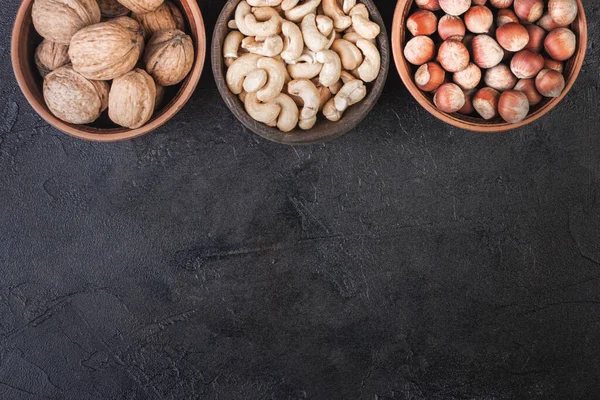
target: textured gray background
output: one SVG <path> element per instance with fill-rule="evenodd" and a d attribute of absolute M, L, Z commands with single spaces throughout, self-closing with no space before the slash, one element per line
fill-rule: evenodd
<path fill-rule="evenodd" d="M 150 135 L 124 143 L 98 144 L 72 139 L 51 128 L 34 113 L 16 86 L 10 64 L 10 30 L 19 0 L 5 0 L 0 31 L 0 399 L 263 399 L 593 399 L 600 391 L 600 147 L 598 1 L 584 0 L 591 25 L 589 52 L 580 77 L 569 96 L 549 116 L 528 127 L 505 134 L 471 134 L 440 123 L 419 107 L 400 83 L 394 68 L 382 100 L 359 128 L 335 142 L 309 147 L 289 148 L 264 141 L 242 128 L 219 98 L 208 67 L 196 95 L 172 122 Z M 210 31 L 224 1 L 200 1 Z M 377 3 L 390 23 L 394 2 L 381 0 Z"/>

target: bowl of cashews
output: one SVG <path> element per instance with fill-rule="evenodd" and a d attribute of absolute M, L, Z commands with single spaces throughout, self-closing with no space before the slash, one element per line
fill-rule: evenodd
<path fill-rule="evenodd" d="M 375 105 L 383 90 L 388 75 L 390 56 L 388 37 L 382 18 L 372 0 L 229 0 L 223 9 L 216 24 L 212 44 L 212 69 L 222 98 L 236 117 L 246 128 L 268 140 L 289 145 L 312 144 L 334 139 L 350 131 L 363 120 Z"/>

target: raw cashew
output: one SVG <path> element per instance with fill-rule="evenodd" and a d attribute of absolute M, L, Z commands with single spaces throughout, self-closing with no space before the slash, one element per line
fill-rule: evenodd
<path fill-rule="evenodd" d="M 306 119 L 300 118 L 298 125 L 302 130 L 310 130 L 316 123 L 317 119 L 317 115 L 314 116 Z"/>
<path fill-rule="evenodd" d="M 333 20 L 327 16 L 325 15 L 317 15 L 316 18 L 316 24 L 318 29 L 321 34 L 325 36 L 329 36 L 333 30 L 334 29 Z"/>
<path fill-rule="evenodd" d="M 274 7 L 279 6 L 282 2 L 282 0 L 247 0 L 248 4 L 253 7 Z"/>
<path fill-rule="evenodd" d="M 282 10 L 286 11 L 290 10 L 295 7 L 299 2 L 301 0 L 283 0 L 281 4 L 281 6 Z"/>
<path fill-rule="evenodd" d="M 310 80 L 304 79 L 290 81 L 288 85 L 288 92 L 292 95 L 301 97 L 304 103 L 304 105 L 301 114 L 301 119 L 310 119 L 316 116 L 318 112 L 320 99 L 319 93 L 317 88 Z"/>
<path fill-rule="evenodd" d="M 379 51 L 375 45 L 369 41 L 364 39 L 359 39 L 356 44 L 356 45 L 362 52 L 364 56 L 364 60 L 357 70 L 358 76 L 365 82 L 371 82 L 375 80 L 379 74 L 381 63 L 381 57 Z"/>
<path fill-rule="evenodd" d="M 328 37 L 320 33 L 317 27 L 316 22 L 315 14 L 312 13 L 305 16 L 302 21 L 301 26 L 304 42 L 309 49 L 314 52 L 318 52 L 322 50 L 327 48 L 329 41 Z"/>
<path fill-rule="evenodd" d="M 332 98 L 325 104 L 322 111 L 324 116 L 329 120 L 333 122 L 336 122 L 340 120 L 343 114 L 343 113 L 336 109 L 335 104 L 334 98 Z"/>
<path fill-rule="evenodd" d="M 287 19 L 293 22 L 300 22 L 307 14 L 315 13 L 317 8 L 320 4 L 322 0 L 306 0 L 303 4 L 297 5 L 291 9 L 285 11 L 285 15 Z"/>
<path fill-rule="evenodd" d="M 277 104 L 273 103 L 261 103 L 258 99 L 256 93 L 247 93 L 245 97 L 244 105 L 246 110 L 250 116 L 255 120 L 262 123 L 269 124 L 276 120 L 279 115 L 281 110 L 281 106 Z"/>
<path fill-rule="evenodd" d="M 225 59 L 225 65 L 229 67 L 233 61 L 239 57 L 238 53 L 241 43 L 244 38 L 244 36 L 241 32 L 237 31 L 231 31 L 227 36 L 224 41 L 223 48 L 223 55 Z"/>
<path fill-rule="evenodd" d="M 268 102 L 272 100 L 280 94 L 284 86 L 287 73 L 284 63 L 271 58 L 263 57 L 257 61 L 257 67 L 265 70 L 268 76 L 268 80 L 265 86 L 257 92 L 257 98 L 263 102 Z"/>
<path fill-rule="evenodd" d="M 369 20 L 369 13 L 367 8 L 364 4 L 360 3 L 353 7 L 350 13 L 352 20 L 352 26 L 357 33 L 361 36 L 366 39 L 375 39 L 379 34 L 381 30 L 380 26 L 376 23 Z"/>
<path fill-rule="evenodd" d="M 279 34 L 281 30 L 282 19 L 278 12 L 273 7 L 259 7 L 254 9 L 252 13 L 247 14 L 244 18 L 244 22 L 247 30 L 253 33 L 246 36 L 263 36 L 265 37 Z"/>
<path fill-rule="evenodd" d="M 342 67 L 340 58 L 336 52 L 331 50 L 324 50 L 317 53 L 317 61 L 323 64 L 323 67 L 320 73 L 319 78 L 319 83 L 323 86 L 328 87 L 336 83 L 340 78 Z"/>
<path fill-rule="evenodd" d="M 340 91 L 336 95 L 334 99 L 336 109 L 341 112 L 343 112 L 350 106 L 361 100 L 365 96 L 359 97 L 363 92 L 364 84 L 361 80 L 356 79 L 350 81 L 344 85 Z M 358 90 L 358 95 L 354 94 Z"/>
<path fill-rule="evenodd" d="M 269 103 L 277 104 L 282 109 L 278 117 L 276 127 L 283 132 L 288 132 L 292 130 L 297 126 L 299 118 L 299 111 L 298 107 L 294 101 L 291 97 L 285 94 L 281 93 L 273 100 Z"/>
<path fill-rule="evenodd" d="M 349 41 L 342 39 L 336 39 L 331 46 L 331 50 L 335 51 L 339 56 L 341 60 L 342 66 L 346 70 L 352 70 L 360 66 L 363 61 L 362 53 L 358 47 Z"/>
<path fill-rule="evenodd" d="M 343 86 L 344 82 L 340 79 L 333 85 L 329 86 L 329 88 L 330 92 L 334 95 L 338 93 L 342 86 Z M 342 71 L 342 76 L 347 73 L 346 71 Z"/>
<path fill-rule="evenodd" d="M 343 35 L 343 39 L 348 41 L 354 44 L 360 39 L 365 39 L 356 32 L 348 32 Z M 364 40 L 368 40 L 374 44 L 376 43 L 375 39 L 366 39 Z"/>
<path fill-rule="evenodd" d="M 246 27 L 245 18 L 247 15 L 251 14 L 251 6 L 244 0 L 238 4 L 235 13 L 235 24 L 240 32 L 246 36 L 254 36 L 253 32 Z"/>
<path fill-rule="evenodd" d="M 319 75 L 323 67 L 323 64 L 316 62 L 300 62 L 296 63 L 287 65 L 287 70 L 290 76 L 294 79 L 311 79 Z"/>
<path fill-rule="evenodd" d="M 323 0 L 322 2 L 323 12 L 333 20 L 334 26 L 336 30 L 342 31 L 348 28 L 352 23 L 352 18 L 346 15 L 340 7 L 337 0 Z"/>
<path fill-rule="evenodd" d="M 281 53 L 283 49 L 283 39 L 278 35 L 273 35 L 266 38 L 263 42 L 256 41 L 255 37 L 248 37 L 243 39 L 241 46 L 245 49 L 252 53 L 257 54 L 268 57 L 273 57 Z"/>
<path fill-rule="evenodd" d="M 238 27 L 235 20 L 229 20 L 227 24 L 228 28 L 229 28 L 233 30 L 237 30 L 238 28 Z"/>
<path fill-rule="evenodd" d="M 268 76 L 264 69 L 256 69 L 249 73 L 244 80 L 243 86 L 243 90 L 248 93 L 254 93 L 263 88 L 267 82 Z"/>
<path fill-rule="evenodd" d="M 356 4 L 356 0 L 343 0 L 343 2 L 342 9 L 345 14 L 349 14 L 349 13 L 351 10 Z"/>
<path fill-rule="evenodd" d="M 288 63 L 300 57 L 303 51 L 304 47 L 304 42 L 300 28 L 292 22 L 286 21 L 282 25 L 282 33 L 284 37 L 284 41 L 283 50 L 280 56 Z"/>
<path fill-rule="evenodd" d="M 319 111 L 321 111 L 326 103 L 331 99 L 333 95 L 329 89 L 329 88 L 322 86 L 318 87 L 317 87 L 319 94 L 320 99 L 319 104 Z"/>
<path fill-rule="evenodd" d="M 244 79 L 248 74 L 257 68 L 257 63 L 261 57 L 258 55 L 249 53 L 242 56 L 235 60 L 228 69 L 226 75 L 226 82 L 231 92 L 237 95 L 242 92 Z"/>

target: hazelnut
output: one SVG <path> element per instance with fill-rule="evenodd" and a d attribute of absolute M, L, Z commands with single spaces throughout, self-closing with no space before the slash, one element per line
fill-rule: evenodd
<path fill-rule="evenodd" d="M 448 15 L 446 15 L 439 19 L 438 28 L 438 32 L 442 40 L 445 40 L 450 38 L 460 40 L 464 38 L 466 32 L 466 28 L 464 22 L 460 17 Z"/>
<path fill-rule="evenodd" d="M 509 9 L 501 9 L 497 11 L 496 23 L 498 27 L 499 27 L 508 23 L 514 22 L 515 23 L 520 23 L 519 19 L 516 15 L 513 10 Z"/>
<path fill-rule="evenodd" d="M 48 74 L 53 71 L 69 62 L 68 50 L 68 46 L 52 42 L 45 39 L 37 46 L 34 58 L 38 70 L 43 79 Z"/>
<path fill-rule="evenodd" d="M 534 77 L 543 69 L 544 63 L 544 58 L 540 54 L 534 53 L 528 50 L 522 50 L 514 55 L 511 61 L 510 67 L 515 76 L 520 79 L 529 79 Z"/>
<path fill-rule="evenodd" d="M 564 61 L 572 57 L 576 50 L 577 39 L 574 33 L 569 28 L 558 28 L 551 31 L 546 37 L 544 41 L 544 47 L 547 53 L 554 59 L 558 61 Z"/>
<path fill-rule="evenodd" d="M 521 20 L 532 23 L 536 21 L 543 15 L 544 9 L 544 0 L 514 0 L 514 9 L 516 14 Z"/>
<path fill-rule="evenodd" d="M 445 78 L 445 71 L 438 63 L 434 62 L 429 62 L 419 67 L 415 74 L 415 82 L 417 86 L 420 89 L 427 92 L 432 92 L 439 88 L 444 82 Z"/>
<path fill-rule="evenodd" d="M 486 7 L 481 5 L 471 7 L 465 14 L 464 17 L 464 22 L 468 30 L 474 33 L 488 33 L 490 30 L 494 22 L 494 17 L 490 9 Z"/>
<path fill-rule="evenodd" d="M 538 53 L 542 51 L 544 39 L 547 32 L 542 28 L 536 25 L 531 24 L 529 25 L 525 25 L 529 35 L 529 41 L 525 49 Z"/>
<path fill-rule="evenodd" d="M 437 18 L 433 12 L 426 10 L 421 10 L 414 13 L 407 19 L 406 24 L 407 29 L 415 36 L 424 35 L 430 35 L 436 32 L 437 28 Z"/>
<path fill-rule="evenodd" d="M 554 22 L 566 26 L 574 22 L 577 16 L 578 12 L 578 8 L 577 4 L 575 0 L 549 0 L 548 5 L 548 12 Z"/>
<path fill-rule="evenodd" d="M 535 85 L 539 93 L 544 96 L 553 98 L 558 97 L 562 94 L 566 84 L 564 78 L 562 74 L 554 70 L 544 69 L 538 75 L 535 80 Z"/>
<path fill-rule="evenodd" d="M 562 62 L 561 61 L 557 61 L 550 58 L 545 58 L 544 61 L 544 69 L 549 69 L 554 70 L 560 73 L 564 73 L 564 67 Z"/>
<path fill-rule="evenodd" d="M 509 123 L 517 123 L 525 119 L 529 112 L 529 101 L 526 95 L 522 92 L 514 90 L 512 90 L 501 93 L 498 103 L 498 112 L 505 121 Z"/>
<path fill-rule="evenodd" d="M 439 0 L 439 5 L 443 11 L 450 15 L 458 16 L 464 14 L 471 6 L 471 0 Z"/>
<path fill-rule="evenodd" d="M 81 0 L 77 1 L 67 0 L 35 0 L 31 10 L 32 21 L 36 30 L 43 38 L 56 43 L 68 45 L 74 34 L 85 27 L 94 24 L 99 23 L 101 19 L 100 9 L 96 0 Z"/>
<path fill-rule="evenodd" d="M 463 107 L 459 110 L 458 109 L 458 113 L 465 115 L 469 115 L 473 114 L 475 110 L 473 106 L 472 99 L 473 101 L 473 96 L 476 90 L 474 89 L 473 89 L 465 91 L 464 89 L 463 91 L 465 98 L 465 103 Z"/>
<path fill-rule="evenodd" d="M 542 17 L 537 21 L 537 25 L 541 27 L 545 30 L 549 32 L 557 28 L 564 27 L 567 25 L 563 25 L 556 23 L 548 13 L 546 13 L 542 15 Z"/>
<path fill-rule="evenodd" d="M 419 8 L 432 11 L 436 11 L 440 9 L 439 1 L 437 0 L 415 0 L 415 2 Z"/>
<path fill-rule="evenodd" d="M 487 2 L 487 0 L 472 0 L 472 5 L 485 5 Z"/>
<path fill-rule="evenodd" d="M 460 87 L 453 83 L 446 83 L 441 86 L 435 93 L 434 98 L 434 103 L 439 110 L 443 112 L 450 113 L 454 113 L 461 109 L 465 104 L 465 95 Z"/>
<path fill-rule="evenodd" d="M 140 69 L 135 69 L 115 79 L 112 84 L 109 95 L 109 118 L 118 125 L 132 129 L 136 129 L 144 125 L 151 117 L 155 109 L 156 95 L 156 85 L 153 79 L 144 71 Z"/>
<path fill-rule="evenodd" d="M 518 79 L 514 76 L 509 67 L 503 64 L 500 64 L 496 66 L 487 70 L 485 74 L 484 80 L 486 85 L 499 91 L 504 91 L 513 89 Z"/>
<path fill-rule="evenodd" d="M 528 31 L 523 25 L 511 22 L 498 27 L 496 31 L 496 38 L 499 44 L 506 50 L 512 52 L 520 51 L 526 47 L 530 39 Z"/>
<path fill-rule="evenodd" d="M 472 100 L 473 106 L 478 113 L 482 118 L 486 120 L 490 120 L 498 116 L 498 103 L 500 96 L 500 92 L 494 89 L 489 87 L 485 87 L 478 91 L 474 96 Z"/>
<path fill-rule="evenodd" d="M 179 30 L 175 29 L 166 29 L 158 32 L 154 34 L 148 43 L 144 56 L 144 61 L 146 66 L 146 70 L 155 80 L 159 84 L 163 86 L 170 86 L 175 85 L 183 81 L 192 69 L 194 62 L 194 46 L 191 37 Z"/>
<path fill-rule="evenodd" d="M 405 46 L 404 51 L 404 55 L 408 62 L 415 65 L 421 65 L 433 59 L 435 51 L 435 46 L 433 40 L 427 36 L 416 36 L 408 41 Z"/>
<path fill-rule="evenodd" d="M 456 72 L 464 70 L 469 65 L 470 55 L 466 46 L 460 41 L 452 39 L 449 39 L 444 42 L 441 45 L 438 52 L 438 61 L 447 72 Z"/>
<path fill-rule="evenodd" d="M 540 103 L 543 98 L 536 88 L 535 81 L 534 79 L 523 79 L 518 81 L 516 85 L 515 84 L 514 89 L 523 92 L 527 96 L 530 106 L 534 106 Z"/>
<path fill-rule="evenodd" d="M 501 62 L 505 55 L 504 51 L 500 45 L 490 36 L 483 34 L 475 37 L 472 42 L 472 49 L 474 62 L 481 68 L 487 69 L 496 66 Z"/>
<path fill-rule="evenodd" d="M 473 63 L 469 63 L 469 65 L 464 69 L 453 74 L 453 82 L 455 83 L 464 90 L 468 90 L 473 89 L 478 86 L 481 80 L 482 73 L 479 67 Z"/>
<path fill-rule="evenodd" d="M 496 8 L 503 9 L 505 9 L 509 7 L 513 4 L 513 0 L 490 0 L 490 4 Z"/>

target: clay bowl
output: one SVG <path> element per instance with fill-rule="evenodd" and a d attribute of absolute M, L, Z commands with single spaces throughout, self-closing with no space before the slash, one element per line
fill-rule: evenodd
<path fill-rule="evenodd" d="M 78 138 L 101 142 L 110 142 L 130 139 L 144 135 L 156 129 L 167 122 L 187 103 L 196 87 L 201 75 L 205 58 L 206 48 L 206 37 L 203 19 L 196 0 L 172 0 L 181 10 L 186 20 L 187 32 L 192 38 L 195 45 L 195 63 L 188 77 L 180 84 L 166 89 L 164 105 L 156 111 L 151 120 L 143 126 L 133 130 L 117 126 L 109 120 L 106 111 L 97 121 L 89 125 L 75 125 L 64 122 L 55 117 L 48 109 L 43 98 L 42 87 L 43 81 L 38 72 L 34 60 L 34 53 L 37 46 L 42 40 L 33 27 L 31 12 L 33 0 L 23 0 L 18 12 L 13 30 L 11 55 L 14 72 L 19 85 L 26 98 L 36 112 L 51 125 L 65 133 Z"/>
<path fill-rule="evenodd" d="M 403 54 L 404 47 L 408 34 L 405 25 L 406 18 L 417 9 L 413 0 L 398 0 L 394 16 L 392 28 L 392 46 L 395 63 L 402 80 L 415 99 L 429 112 L 437 118 L 449 124 L 463 129 L 480 132 L 502 132 L 521 127 L 533 122 L 550 112 L 567 94 L 575 82 L 580 72 L 584 59 L 587 46 L 587 24 L 583 6 L 581 0 L 577 0 L 579 11 L 577 19 L 569 28 L 576 34 L 578 41 L 578 47 L 574 55 L 565 65 L 564 74 L 566 86 L 560 97 L 550 99 L 546 98 L 537 105 L 532 107 L 528 116 L 521 122 L 514 124 L 510 124 L 499 118 L 488 121 L 481 118 L 466 116 L 456 113 L 450 114 L 439 111 L 433 103 L 433 96 L 420 90 L 413 81 L 417 67 L 407 62 Z"/>
<path fill-rule="evenodd" d="M 381 54 L 381 66 L 379 76 L 374 82 L 367 84 L 368 92 L 367 97 L 357 104 L 350 107 L 344 114 L 343 118 L 337 122 L 328 121 L 321 114 L 313 128 L 307 131 L 303 131 L 298 128 L 285 134 L 276 128 L 269 127 L 252 119 L 246 112 L 243 104 L 236 95 L 230 92 L 225 82 L 226 69 L 222 55 L 222 48 L 224 40 L 230 30 L 227 26 L 227 22 L 233 18 L 237 5 L 242 0 L 229 0 L 224 7 L 216 23 L 212 43 L 212 66 L 214 77 L 220 93 L 226 104 L 239 121 L 248 129 L 266 139 L 279 143 L 289 145 L 304 145 L 324 142 L 340 137 L 354 128 L 363 120 L 376 104 L 383 90 L 388 75 L 390 56 L 388 35 L 382 18 L 377 8 L 372 0 L 358 0 L 366 5 L 370 12 L 371 20 L 379 24 L 381 28 L 381 32 L 377 39 L 378 46 Z"/>

